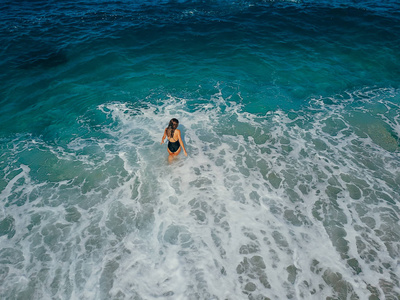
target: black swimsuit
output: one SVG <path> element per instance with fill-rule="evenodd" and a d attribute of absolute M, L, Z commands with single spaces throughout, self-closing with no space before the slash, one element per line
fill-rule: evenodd
<path fill-rule="evenodd" d="M 168 149 L 173 153 L 174 153 L 179 150 L 180 146 L 179 140 L 178 140 L 174 142 L 169 141 L 168 144 Z"/>

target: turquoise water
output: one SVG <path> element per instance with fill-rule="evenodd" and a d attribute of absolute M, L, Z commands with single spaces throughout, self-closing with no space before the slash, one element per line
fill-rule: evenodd
<path fill-rule="evenodd" d="M 1 2 L 0 113 L 0 299 L 396 299 L 400 297 L 399 271 L 400 161 L 400 15 L 398 2 L 317 1 L 162 1 L 30 2 Z M 168 164 L 166 146 L 160 144 L 163 131 L 172 117 L 178 118 L 188 155 Z"/>

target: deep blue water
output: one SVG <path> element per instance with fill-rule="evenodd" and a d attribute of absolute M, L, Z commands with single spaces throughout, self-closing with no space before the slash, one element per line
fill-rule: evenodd
<path fill-rule="evenodd" d="M 1 1 L 0 6 L 0 209 L 0 299 L 396 299 L 400 297 L 399 271 L 400 239 L 400 2 L 394 1 Z M 178 118 L 188 155 L 168 164 L 166 147 L 160 145 L 163 131 L 172 117 Z"/>

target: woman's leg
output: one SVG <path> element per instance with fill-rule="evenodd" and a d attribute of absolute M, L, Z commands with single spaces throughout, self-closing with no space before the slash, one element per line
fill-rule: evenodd
<path fill-rule="evenodd" d="M 167 148 L 169 154 L 168 161 L 171 162 L 173 158 L 177 156 L 181 151 L 181 147 L 180 146 L 176 152 L 172 152 Z"/>

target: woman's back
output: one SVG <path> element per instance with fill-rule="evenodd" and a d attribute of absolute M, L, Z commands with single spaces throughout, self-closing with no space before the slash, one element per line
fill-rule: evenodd
<path fill-rule="evenodd" d="M 167 138 L 170 142 L 174 142 L 173 143 L 178 141 L 179 139 L 180 130 L 179 129 L 175 129 L 173 135 L 173 137 L 170 136 L 170 132 L 168 132 L 168 128 L 166 128 L 167 134 Z"/>

